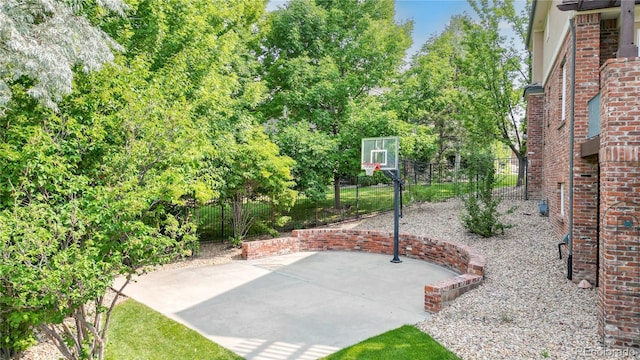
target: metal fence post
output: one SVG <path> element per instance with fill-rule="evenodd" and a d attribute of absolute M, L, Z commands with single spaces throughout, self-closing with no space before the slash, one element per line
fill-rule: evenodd
<path fill-rule="evenodd" d="M 356 205 L 355 203 L 356 211 L 356 218 L 359 219 L 359 180 L 360 176 L 356 176 Z"/>
<path fill-rule="evenodd" d="M 524 173 L 524 180 L 523 178 L 524 184 L 524 198 L 525 200 L 529 200 L 528 197 L 528 157 L 525 157 L 524 160 L 524 164 L 525 168 Z"/>
<path fill-rule="evenodd" d="M 318 202 L 319 201 L 315 200 L 315 226 L 318 226 Z"/>
<path fill-rule="evenodd" d="M 221 237 L 223 240 L 224 242 L 225 234 L 225 225 L 224 227 L 225 221 L 225 208 L 224 203 L 221 203 Z"/>

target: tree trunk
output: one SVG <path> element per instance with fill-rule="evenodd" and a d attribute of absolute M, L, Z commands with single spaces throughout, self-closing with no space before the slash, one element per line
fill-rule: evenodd
<path fill-rule="evenodd" d="M 242 237 L 242 233 L 243 227 L 242 223 L 243 207 L 243 203 L 241 198 L 239 199 L 237 198 L 232 201 L 232 215 L 233 233 L 233 237 L 237 239 Z"/>
<path fill-rule="evenodd" d="M 524 184 L 525 178 L 526 161 L 526 157 L 522 156 L 524 155 L 517 155 L 518 161 L 518 169 L 517 186 L 521 186 Z"/>
<path fill-rule="evenodd" d="M 340 176 L 336 173 L 334 176 L 334 206 L 337 211 L 341 208 L 340 189 Z"/>
<path fill-rule="evenodd" d="M 254 223 L 256 218 L 252 213 L 250 207 L 246 206 L 245 201 L 249 201 L 239 194 L 235 196 L 232 202 L 232 209 L 233 235 L 234 239 L 243 239 L 248 233 L 251 227 Z"/>

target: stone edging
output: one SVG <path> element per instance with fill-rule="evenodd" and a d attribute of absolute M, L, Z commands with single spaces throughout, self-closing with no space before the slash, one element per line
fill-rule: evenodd
<path fill-rule="evenodd" d="M 447 268 L 461 275 L 431 284 L 425 285 L 425 311 L 432 312 L 438 312 L 445 305 L 460 295 L 479 286 L 484 278 L 485 258 L 474 249 L 468 246 L 449 241 L 436 240 L 423 236 L 399 234 L 399 254 L 411 258 L 424 260 Z M 291 237 L 257 241 L 242 243 L 242 259 L 254 259 L 303 251 L 358 251 L 393 255 L 393 233 L 375 231 L 344 229 L 310 229 L 308 230 L 294 230 Z"/>

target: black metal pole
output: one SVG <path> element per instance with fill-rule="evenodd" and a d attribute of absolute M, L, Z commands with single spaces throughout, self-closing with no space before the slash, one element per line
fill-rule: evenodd
<path fill-rule="evenodd" d="M 394 263 L 399 263 L 403 262 L 398 258 L 399 248 L 399 228 L 400 206 L 400 176 L 399 170 L 395 170 L 393 178 L 394 186 L 394 256 L 391 262 Z"/>
<path fill-rule="evenodd" d="M 524 200 L 529 200 L 528 195 L 528 157 L 525 157 L 524 164 L 525 169 L 524 172 Z"/>
<path fill-rule="evenodd" d="M 224 242 L 225 238 L 225 225 L 224 227 L 225 221 L 225 214 L 224 209 L 225 211 L 225 206 L 224 201 L 221 205 L 221 237 L 223 240 Z"/>
<path fill-rule="evenodd" d="M 356 218 L 359 219 L 359 180 L 360 176 L 356 176 Z"/>

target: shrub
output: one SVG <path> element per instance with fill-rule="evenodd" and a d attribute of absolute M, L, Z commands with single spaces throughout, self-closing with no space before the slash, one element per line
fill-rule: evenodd
<path fill-rule="evenodd" d="M 486 237 L 490 237 L 503 232 L 507 226 L 500 221 L 500 214 L 497 209 L 502 199 L 493 195 L 493 189 L 496 182 L 494 162 L 491 156 L 485 153 L 479 153 L 471 156 L 469 160 L 469 165 L 466 170 L 466 174 L 469 180 L 469 190 L 463 198 L 465 208 L 465 212 L 462 216 L 462 220 L 466 229 L 473 233 Z"/>
<path fill-rule="evenodd" d="M 31 346 L 37 343 L 35 338 L 33 328 L 37 325 L 37 320 L 25 312 L 16 311 L 16 309 L 11 309 L 13 310 L 8 317 L 2 316 L 0 319 L 0 359 L 19 359 L 22 352 Z"/>
<path fill-rule="evenodd" d="M 375 185 L 380 184 L 391 184 L 392 180 L 387 176 L 385 175 L 383 171 L 375 171 L 372 176 L 367 176 L 364 172 L 358 175 L 358 185 L 362 187 Z"/>
<path fill-rule="evenodd" d="M 429 187 L 423 186 L 413 186 L 408 189 L 409 197 L 409 202 L 430 202 L 434 201 L 435 195 L 433 191 Z"/>

